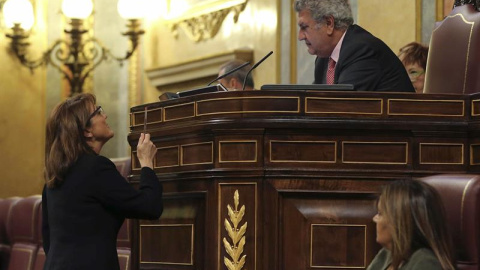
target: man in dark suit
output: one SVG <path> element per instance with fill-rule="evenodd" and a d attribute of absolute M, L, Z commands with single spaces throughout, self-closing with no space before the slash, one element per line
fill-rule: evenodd
<path fill-rule="evenodd" d="M 383 42 L 359 26 L 353 24 L 353 18 L 348 0 L 296 0 L 294 9 L 298 12 L 299 40 L 304 40 L 310 54 L 317 56 L 315 63 L 315 79 L 314 84 L 353 84 L 356 91 L 415 92 L 407 73 L 401 62 L 392 50 Z"/>

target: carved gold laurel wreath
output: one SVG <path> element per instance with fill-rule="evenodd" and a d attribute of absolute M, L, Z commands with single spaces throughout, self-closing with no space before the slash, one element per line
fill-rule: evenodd
<path fill-rule="evenodd" d="M 234 199 L 235 211 L 229 204 L 227 205 L 228 211 L 228 215 L 230 219 L 231 224 L 226 218 L 224 224 L 232 243 L 231 245 L 224 236 L 223 243 L 225 247 L 226 253 L 230 256 L 232 260 L 224 256 L 224 263 L 229 270 L 241 270 L 245 264 L 246 256 L 247 255 L 243 255 L 240 259 L 240 257 L 243 252 L 246 241 L 244 236 L 247 228 L 247 221 L 238 229 L 239 224 L 243 217 L 245 213 L 245 205 L 243 205 L 238 212 L 239 198 L 239 194 L 237 189 L 234 194 Z"/>

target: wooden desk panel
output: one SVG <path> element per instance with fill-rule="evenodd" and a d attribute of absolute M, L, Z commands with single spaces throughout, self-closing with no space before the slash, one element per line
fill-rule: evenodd
<path fill-rule="evenodd" d="M 158 150 L 154 169 L 164 186 L 165 212 L 158 221 L 138 221 L 134 227 L 133 265 L 135 269 L 248 269 L 252 270 L 289 269 L 365 269 L 380 247 L 375 242 L 375 226 L 372 220 L 376 195 L 382 185 L 396 178 L 408 178 L 443 173 L 480 173 L 480 142 L 479 107 L 480 94 L 466 95 L 435 95 L 429 94 L 291 91 L 238 91 L 203 95 L 137 106 L 131 109 L 131 132 L 128 140 L 132 148 L 133 166 L 132 185 L 138 185 L 139 164 L 136 160 L 136 142 L 144 127 L 145 111 L 147 106 L 147 127 Z"/>

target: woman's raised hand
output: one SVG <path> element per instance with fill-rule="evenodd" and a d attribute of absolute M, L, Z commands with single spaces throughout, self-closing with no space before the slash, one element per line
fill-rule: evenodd
<path fill-rule="evenodd" d="M 153 162 L 157 149 L 156 147 L 150 139 L 150 134 L 146 133 L 147 134 L 141 133 L 137 146 L 137 156 L 140 163 L 141 167 L 148 167 L 153 169 Z"/>

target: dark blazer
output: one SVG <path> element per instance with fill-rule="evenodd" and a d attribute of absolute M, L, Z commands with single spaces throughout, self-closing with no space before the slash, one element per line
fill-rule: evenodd
<path fill-rule="evenodd" d="M 45 187 L 42 196 L 42 206 L 43 220 L 42 228 L 44 249 L 47 256 L 44 269 L 83 269 L 96 269 L 100 270 L 119 269 L 119 265 L 116 244 L 117 234 L 125 218 L 158 219 L 163 211 L 162 198 L 162 187 L 153 170 L 149 168 L 141 168 L 140 189 L 134 189 L 120 174 L 113 163 L 108 158 L 91 154 L 87 154 L 80 157 L 76 163 L 69 170 L 64 181 L 60 187 L 51 189 Z"/>
<path fill-rule="evenodd" d="M 403 65 L 399 59 L 385 43 L 357 25 L 351 25 L 346 32 L 340 51 L 339 59 L 336 65 L 334 83 L 337 84 L 353 84 L 356 91 L 412 92 L 415 92 L 413 86 Z M 328 66 L 328 58 L 317 58 L 315 65 L 315 79 L 314 84 L 326 84 L 326 73 Z"/>

